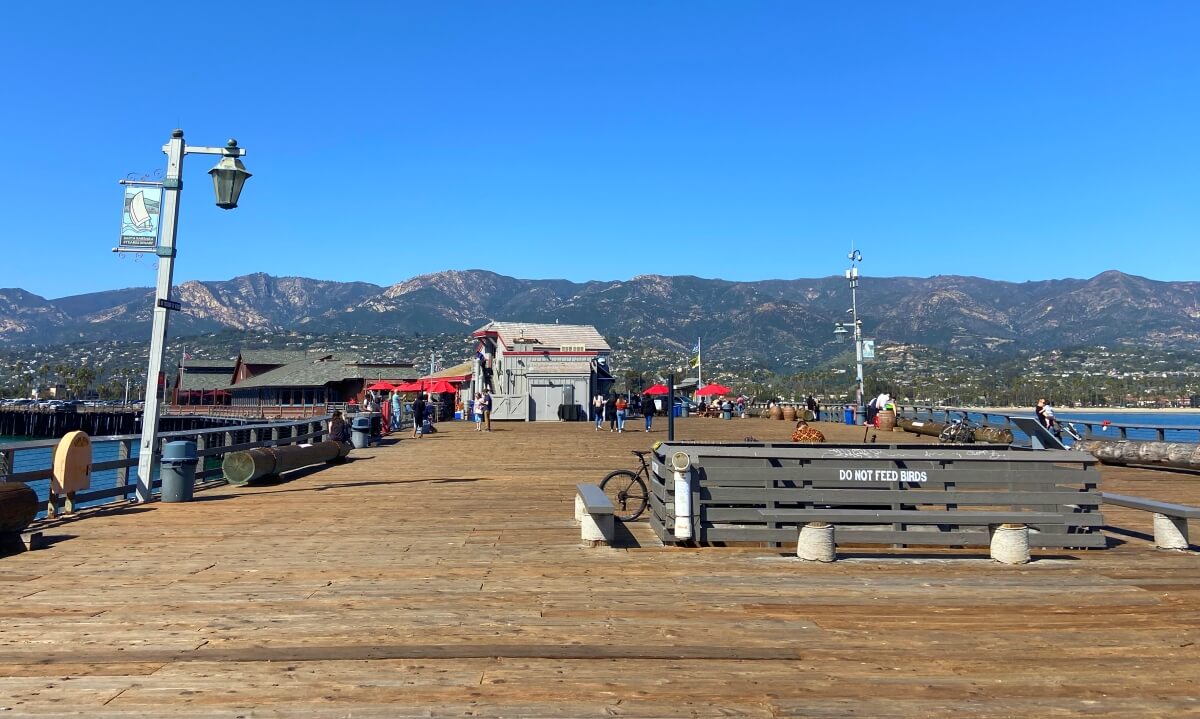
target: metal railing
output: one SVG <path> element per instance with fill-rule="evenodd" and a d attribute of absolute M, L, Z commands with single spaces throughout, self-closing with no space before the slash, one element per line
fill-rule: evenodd
<path fill-rule="evenodd" d="M 1068 418 L 1073 426 L 1086 428 L 1085 437 L 1100 439 L 1145 439 L 1152 435 L 1157 441 L 1200 442 L 1200 426 L 1175 424 L 1126 422 L 1121 420 L 1121 414 L 1115 414 L 1113 419 L 1088 419 Z M 949 417 L 965 413 L 972 419 L 985 426 L 1007 429 L 1023 436 L 1013 421 L 1013 417 L 1034 417 L 1034 411 L 1005 412 L 976 408 L 933 405 L 897 404 L 897 416 L 920 420 L 944 421 Z M 1060 408 L 1059 413 L 1069 413 L 1070 409 Z M 1143 436 L 1130 436 L 1130 431 Z"/>
<path fill-rule="evenodd" d="M 222 458 L 227 453 L 259 447 L 279 446 L 317 440 L 327 435 L 327 417 L 313 417 L 301 421 L 279 422 L 221 427 L 209 429 L 193 429 L 158 433 L 155 451 L 156 461 L 166 442 L 182 440 L 195 441 L 200 462 L 196 472 L 197 483 L 221 480 L 221 467 L 208 467 L 205 458 Z M 74 500 L 77 505 L 96 504 L 108 500 L 129 498 L 136 490 L 138 456 L 136 450 L 140 434 L 91 437 L 94 457 L 98 447 L 116 445 L 116 458 L 92 462 L 92 476 L 114 470 L 116 475 L 113 485 L 77 493 Z M 0 482 L 17 481 L 28 483 L 49 482 L 52 476 L 52 460 L 43 467 L 16 471 L 20 454 L 37 452 L 51 455 L 59 439 L 48 439 L 0 445 Z M 154 487 L 160 486 L 156 478 Z"/>

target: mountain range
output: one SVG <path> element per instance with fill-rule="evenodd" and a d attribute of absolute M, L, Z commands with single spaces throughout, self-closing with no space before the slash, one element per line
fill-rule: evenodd
<path fill-rule="evenodd" d="M 184 308 L 171 316 L 171 336 L 186 336 L 230 329 L 256 331 L 352 332 L 393 336 L 414 333 L 466 333 L 491 320 L 593 324 L 616 346 L 643 344 L 686 353 L 701 337 L 706 355 L 786 369 L 831 356 L 840 350 L 832 341 L 834 322 L 848 322 L 851 299 L 847 281 L 840 277 L 742 282 L 684 276 L 641 275 L 625 281 L 520 280 L 479 269 L 420 275 L 389 286 L 253 274 L 222 281 L 189 281 L 176 286 L 173 296 Z M 1155 281 L 1110 270 L 1089 279 L 1065 279 L 1015 283 L 960 276 L 861 278 L 856 300 L 865 335 L 884 343 L 914 344 L 974 354 L 1126 343 L 1165 348 L 1200 347 L 1200 283 Z M 20 289 L 0 289 L 0 343 L 11 345 L 50 344 L 101 339 L 140 340 L 148 338 L 154 289 L 130 288 L 48 300 Z"/>

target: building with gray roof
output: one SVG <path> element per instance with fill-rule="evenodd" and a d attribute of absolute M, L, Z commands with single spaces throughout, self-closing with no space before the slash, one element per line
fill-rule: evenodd
<path fill-rule="evenodd" d="M 531 421 L 551 421 L 585 419 L 590 415 L 592 395 L 609 393 L 614 381 L 608 364 L 612 349 L 603 336 L 592 325 L 568 325 L 493 321 L 477 330 L 472 335 L 478 342 L 472 381 L 473 391 L 491 390 L 493 399 L 492 418 Z"/>

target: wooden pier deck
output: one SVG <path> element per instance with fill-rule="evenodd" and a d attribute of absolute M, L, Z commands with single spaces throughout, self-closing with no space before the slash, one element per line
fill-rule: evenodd
<path fill-rule="evenodd" d="M 469 423 L 444 423 L 436 436 L 353 452 L 351 464 L 300 473 L 281 485 L 203 490 L 194 502 L 98 511 L 48 528 L 49 548 L 0 558 L 0 716 L 323 717 L 808 716 L 1180 716 L 1200 714 L 1200 556 L 1154 551 L 1143 534 L 1114 533 L 1110 550 L 1037 552 L 1030 566 L 1001 567 L 977 552 L 854 550 L 834 565 L 802 564 L 770 548 L 664 549 L 643 522 L 632 525 L 625 548 L 583 548 L 573 518 L 573 485 L 634 462 L 628 451 L 666 437 L 664 419 L 653 434 L 595 432 L 587 423 L 498 424 L 494 433 L 475 433 Z M 1105 490 L 1200 504 L 1200 477 L 1179 473 L 1105 468 Z M 789 422 L 690 418 L 677 425 L 680 438 L 785 441 Z M 1149 531 L 1150 515 L 1116 508 L 1107 511 L 1119 524 Z M 861 439 L 862 428 L 818 424 L 833 440 Z M 928 441 L 892 432 L 879 441 Z"/>

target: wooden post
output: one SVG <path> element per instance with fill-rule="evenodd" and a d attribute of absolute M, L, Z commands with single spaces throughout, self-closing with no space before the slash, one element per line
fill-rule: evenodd
<path fill-rule="evenodd" d="M 5 482 L 7 479 L 7 475 L 11 473 L 13 462 L 13 450 L 0 450 L 0 477 L 3 477 Z"/>
<path fill-rule="evenodd" d="M 129 459 L 132 451 L 133 440 L 119 440 L 118 447 L 118 459 L 125 460 Z M 117 469 L 117 482 L 119 486 L 128 487 L 129 470 L 129 466 L 124 466 Z"/>

